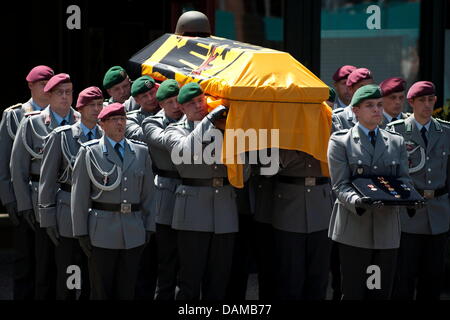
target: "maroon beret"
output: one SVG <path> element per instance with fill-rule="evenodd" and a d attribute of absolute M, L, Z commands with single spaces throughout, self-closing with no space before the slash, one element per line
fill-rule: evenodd
<path fill-rule="evenodd" d="M 126 116 L 125 108 L 124 108 L 123 104 L 119 103 L 113 103 L 103 108 L 98 117 L 99 120 L 104 120 L 112 116 L 120 115 L 125 116 Z"/>
<path fill-rule="evenodd" d="M 49 92 L 57 86 L 63 83 L 67 83 L 71 82 L 70 77 L 68 74 L 62 73 L 54 76 L 48 81 L 44 89 L 44 92 Z"/>
<path fill-rule="evenodd" d="M 343 79 L 347 79 L 347 78 L 353 71 L 357 69 L 355 66 L 349 65 L 345 65 L 337 69 L 332 78 L 335 82 L 339 81 Z"/>
<path fill-rule="evenodd" d="M 91 86 L 81 91 L 78 97 L 76 108 L 79 109 L 85 106 L 91 102 L 92 101 L 98 99 L 102 99 L 103 101 L 103 94 L 100 88 L 93 86 Z"/>
<path fill-rule="evenodd" d="M 28 82 L 35 82 L 45 80 L 50 80 L 54 75 L 54 71 L 49 67 L 44 65 L 40 65 L 33 68 L 29 73 L 26 78 L 27 83 Z"/>
<path fill-rule="evenodd" d="M 358 68 L 351 72 L 351 73 L 348 77 L 346 83 L 347 86 L 350 87 L 355 84 L 356 84 L 361 81 L 369 79 L 372 79 L 371 71 L 369 69 L 365 68 Z"/>
<path fill-rule="evenodd" d="M 435 87 L 433 83 L 428 81 L 421 81 L 414 83 L 410 88 L 407 94 L 407 99 L 411 99 L 422 96 L 431 95 L 435 95 Z"/>
<path fill-rule="evenodd" d="M 384 81 L 380 83 L 380 87 L 384 96 L 387 96 L 393 93 L 405 91 L 406 87 L 406 82 L 404 79 L 396 77 L 392 77 L 392 78 L 385 79 Z"/>

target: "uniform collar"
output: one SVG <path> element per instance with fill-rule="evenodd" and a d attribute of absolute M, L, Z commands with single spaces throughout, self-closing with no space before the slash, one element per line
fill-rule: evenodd
<path fill-rule="evenodd" d="M 93 138 L 97 136 L 97 125 L 96 125 L 91 129 L 90 129 L 87 127 L 80 121 L 80 128 L 81 128 L 84 135 L 85 136 L 87 137 L 89 132 L 92 132 L 92 136 Z"/>
<path fill-rule="evenodd" d="M 360 123 L 358 122 L 357 121 L 357 126 L 359 126 L 359 127 L 368 138 L 369 136 L 369 132 L 372 131 L 368 129 Z M 378 134 L 379 129 L 377 126 L 374 131 L 375 131 L 375 136 L 379 135 Z"/>
<path fill-rule="evenodd" d="M 414 117 L 414 121 L 417 128 L 419 132 L 420 132 L 423 127 L 425 127 L 428 132 L 430 130 L 431 120 L 430 118 L 430 121 L 426 124 L 424 125 L 420 124 Z"/>
<path fill-rule="evenodd" d="M 32 105 L 33 111 L 42 111 L 42 110 L 46 108 L 44 107 L 42 107 L 36 103 L 33 99 L 34 98 L 31 98 L 30 103 Z"/>
<path fill-rule="evenodd" d="M 383 114 L 385 118 L 386 118 L 388 123 L 391 122 L 392 122 L 393 117 L 388 114 L 384 111 L 383 110 Z M 400 114 L 399 114 L 396 116 L 397 120 L 402 119 L 403 117 L 401 112 Z"/>
<path fill-rule="evenodd" d="M 113 140 L 107 136 L 105 134 L 105 137 L 109 142 L 113 148 L 114 148 L 116 144 L 119 144 L 123 149 L 124 151 L 125 147 L 125 139 L 123 139 L 119 142 L 117 142 Z M 103 146 L 103 151 L 106 152 L 106 145 Z"/>
<path fill-rule="evenodd" d="M 66 124 L 67 126 L 70 122 L 70 110 L 68 113 L 65 117 L 62 117 L 57 114 L 57 113 L 50 110 L 51 113 L 57 122 L 59 126 L 63 120 L 66 120 Z"/>

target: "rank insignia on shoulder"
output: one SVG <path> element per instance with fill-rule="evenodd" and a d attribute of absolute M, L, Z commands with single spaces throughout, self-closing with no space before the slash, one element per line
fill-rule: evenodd
<path fill-rule="evenodd" d="M 340 113 L 344 111 L 344 108 L 338 108 L 334 109 L 332 113 L 335 114 L 336 114 Z"/>
<path fill-rule="evenodd" d="M 133 110 L 126 113 L 127 116 L 130 115 L 141 113 L 140 112 L 139 108 L 138 110 Z"/>
<path fill-rule="evenodd" d="M 147 144 L 145 142 L 137 140 L 131 139 L 128 140 L 134 143 L 142 145 L 147 146 Z"/>
<path fill-rule="evenodd" d="M 392 122 L 391 122 L 387 125 L 396 125 L 401 124 L 405 122 L 405 119 L 399 119 L 397 120 L 396 120 Z"/>
<path fill-rule="evenodd" d="M 99 139 L 95 139 L 91 140 L 81 144 L 83 146 L 89 146 L 94 145 L 99 143 Z"/>
<path fill-rule="evenodd" d="M 41 111 L 37 110 L 38 111 L 34 111 L 26 113 L 25 114 L 25 115 L 23 116 L 28 117 L 41 114 Z"/>
<path fill-rule="evenodd" d="M 7 111 L 15 109 L 22 107 L 23 104 L 22 103 L 18 103 L 18 104 L 13 105 L 5 109 L 5 111 Z"/>
<path fill-rule="evenodd" d="M 333 135 L 343 135 L 349 132 L 349 129 L 341 129 L 341 130 L 334 132 Z"/>
<path fill-rule="evenodd" d="M 54 129 L 55 132 L 60 132 L 65 131 L 71 128 L 71 125 L 63 125 L 65 126 L 60 126 Z"/>

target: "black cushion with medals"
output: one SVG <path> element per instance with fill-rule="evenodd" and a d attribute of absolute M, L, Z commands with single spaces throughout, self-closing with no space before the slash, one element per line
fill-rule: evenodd
<path fill-rule="evenodd" d="M 420 195 L 411 183 L 405 183 L 401 181 L 396 177 L 388 176 L 357 176 L 352 180 L 352 184 L 357 191 L 363 196 L 368 197 L 376 201 L 382 201 L 386 205 L 406 206 L 413 205 L 418 202 L 425 202 L 424 198 Z"/>

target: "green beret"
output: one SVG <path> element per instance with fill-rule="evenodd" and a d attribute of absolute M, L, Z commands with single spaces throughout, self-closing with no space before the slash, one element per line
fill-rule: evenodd
<path fill-rule="evenodd" d="M 190 82 L 182 87 L 179 92 L 178 97 L 177 99 L 180 104 L 183 104 L 204 93 L 198 83 L 194 82 Z"/>
<path fill-rule="evenodd" d="M 162 101 L 167 99 L 173 97 L 177 96 L 180 90 L 177 81 L 173 79 L 169 79 L 163 82 L 162 82 L 157 92 L 156 97 L 158 101 Z"/>
<path fill-rule="evenodd" d="M 139 78 L 134 81 L 131 88 L 131 94 L 134 98 L 135 97 L 140 94 L 151 90 L 155 85 L 155 80 L 149 76 L 146 75 Z"/>
<path fill-rule="evenodd" d="M 335 103 L 336 93 L 334 89 L 335 88 L 329 87 L 329 96 L 328 101 Z"/>
<path fill-rule="evenodd" d="M 128 76 L 126 72 L 122 67 L 118 66 L 114 66 L 109 69 L 106 73 L 103 80 L 103 86 L 105 89 L 109 89 L 115 85 L 120 83 L 125 80 Z"/>
<path fill-rule="evenodd" d="M 380 87 L 377 85 L 371 84 L 360 87 L 356 92 L 355 92 L 352 98 L 350 105 L 352 106 L 356 106 L 365 100 L 370 99 L 375 99 L 382 98 L 382 93 Z"/>

